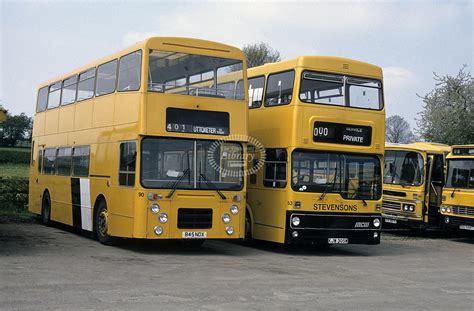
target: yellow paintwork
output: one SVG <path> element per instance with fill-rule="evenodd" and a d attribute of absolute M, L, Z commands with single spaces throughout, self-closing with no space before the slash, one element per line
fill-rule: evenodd
<path fill-rule="evenodd" d="M 244 84 L 247 89 L 245 56 L 240 49 L 219 43 L 196 39 L 165 37 L 155 37 L 136 44 L 123 50 L 41 84 L 39 88 L 43 87 L 137 50 L 142 50 L 141 88 L 137 91 L 112 93 L 37 113 L 34 117 L 32 159 L 30 171 L 29 211 L 40 215 L 42 198 L 45 189 L 49 190 L 52 201 L 52 219 L 72 226 L 71 189 L 70 177 L 39 175 L 37 159 L 39 148 L 90 145 L 90 195 L 92 208 L 100 195 L 106 198 L 109 215 L 108 233 L 113 236 L 140 238 L 182 238 L 182 231 L 207 231 L 207 238 L 243 238 L 244 234 L 245 200 L 246 178 L 242 191 L 222 191 L 227 198 L 223 201 L 214 190 L 177 190 L 171 199 L 165 199 L 170 189 L 144 189 L 140 184 L 140 142 L 143 136 L 175 137 L 212 140 L 227 139 L 241 142 L 245 153 L 246 136 L 230 137 L 235 134 L 248 135 L 247 93 L 244 100 L 225 100 L 217 98 L 189 96 L 147 92 L 148 54 L 150 49 L 156 49 L 236 59 L 242 60 L 244 68 Z M 164 115 L 167 107 L 176 107 L 198 110 L 227 111 L 230 116 L 230 133 L 228 137 L 216 135 L 200 135 L 188 133 L 171 133 L 166 131 Z M 136 179 L 134 187 L 118 186 L 119 143 L 123 141 L 137 141 Z M 213 228 L 209 229 L 183 230 L 177 229 L 177 207 L 213 208 Z M 147 194 L 153 192 L 162 196 L 158 201 L 162 212 L 168 213 L 169 219 L 166 224 L 160 224 L 156 215 L 151 214 Z M 224 225 L 221 219 L 223 212 L 229 213 L 229 209 L 232 204 L 238 205 L 240 209 L 239 215 L 233 216 L 229 224 Z M 153 227 L 160 225 L 164 228 L 164 233 L 158 237 L 154 234 Z M 230 236 L 225 233 L 225 226 L 234 226 L 234 234 Z M 242 198 L 241 202 L 236 203 L 231 200 L 238 194 Z"/>
<path fill-rule="evenodd" d="M 397 211 L 392 209 L 382 209 L 383 216 L 400 220 L 407 220 L 417 222 L 421 224 L 428 224 L 428 213 L 423 214 L 423 209 L 428 202 L 428 193 L 425 194 L 425 184 L 428 178 L 428 171 L 426 165 L 429 154 L 445 155 L 450 151 L 450 147 L 444 144 L 425 142 L 414 142 L 416 143 L 404 144 L 393 144 L 387 143 L 385 147 L 386 150 L 398 150 L 419 152 L 418 153 L 423 157 L 424 169 L 423 175 L 424 179 L 422 184 L 418 186 L 404 185 L 383 184 L 383 190 L 402 192 L 406 193 L 406 197 L 400 197 L 384 194 L 383 197 L 384 200 L 400 202 L 401 204 L 406 203 L 415 204 L 415 213 L 401 211 Z"/>
<path fill-rule="evenodd" d="M 0 123 L 6 121 L 6 115 L 7 111 L 0 107 Z"/>
<path fill-rule="evenodd" d="M 474 209 L 474 189 L 457 189 L 449 188 L 445 187 L 443 190 L 443 200 L 442 205 L 447 207 L 450 206 L 461 206 L 469 208 Z M 448 169 L 449 167 L 449 160 L 454 159 L 474 159 L 474 155 L 453 155 L 452 151 L 455 148 L 474 148 L 474 143 L 469 145 L 455 145 L 451 147 L 451 151 L 447 157 L 448 163 Z M 441 211 L 442 215 L 450 216 L 454 216 L 474 221 L 474 216 L 470 216 L 451 213 Z"/>
<path fill-rule="evenodd" d="M 285 242 L 286 211 L 314 211 L 313 204 L 347 204 L 354 205 L 359 213 L 380 214 L 380 208 L 382 200 L 368 201 L 366 207 L 361 200 L 350 200 L 344 199 L 338 194 L 328 193 L 320 202 L 318 193 L 307 193 L 295 192 L 291 188 L 290 156 L 293 150 L 299 148 L 328 151 L 333 151 L 377 155 L 382 164 L 385 139 L 385 109 L 377 110 L 372 110 L 326 105 L 310 104 L 299 101 L 300 78 L 303 71 L 308 69 L 321 72 L 336 73 L 382 80 L 382 71 L 380 67 L 349 59 L 336 57 L 302 56 L 302 57 L 249 69 L 247 73 L 249 77 L 256 77 L 282 71 L 295 70 L 295 80 L 291 102 L 287 105 L 264 107 L 263 102 L 260 108 L 249 109 L 249 134 L 262 143 L 265 148 L 287 148 L 288 155 L 287 184 L 285 188 L 269 188 L 262 185 L 264 170 L 259 170 L 257 174 L 257 184 L 248 184 L 248 211 L 251 217 L 252 227 L 252 236 L 257 239 L 281 243 Z M 313 126 L 315 120 L 326 122 L 343 123 L 368 126 L 372 126 L 372 146 L 358 146 L 324 143 L 314 143 L 312 138 Z M 296 209 L 291 205 L 296 201 L 301 201 L 302 208 Z"/>

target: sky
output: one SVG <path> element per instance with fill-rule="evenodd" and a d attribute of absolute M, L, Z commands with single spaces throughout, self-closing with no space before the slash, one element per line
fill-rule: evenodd
<path fill-rule="evenodd" d="M 304 55 L 321 55 L 346 57 L 374 64 L 383 68 L 386 109 L 387 116 L 399 114 L 415 127 L 417 114 L 422 108 L 423 103 L 418 95 L 424 95 L 434 88 L 433 72 L 442 75 L 455 75 L 464 64 L 471 73 L 473 64 L 473 1 L 251 1 L 30 1 L 26 2 L 0 0 L 0 103 L 12 114 L 24 113 L 33 116 L 37 87 L 43 82 L 100 58 L 150 36 L 174 36 L 191 37 L 217 41 L 239 47 L 250 43 L 265 42 L 279 51 L 285 60 Z"/>

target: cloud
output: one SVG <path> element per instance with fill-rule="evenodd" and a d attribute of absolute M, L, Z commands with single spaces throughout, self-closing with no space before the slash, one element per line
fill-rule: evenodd
<path fill-rule="evenodd" d="M 402 67 L 393 66 L 389 66 L 383 68 L 384 81 L 386 86 L 395 86 L 400 87 L 412 84 L 415 80 L 415 74 L 410 69 Z"/>

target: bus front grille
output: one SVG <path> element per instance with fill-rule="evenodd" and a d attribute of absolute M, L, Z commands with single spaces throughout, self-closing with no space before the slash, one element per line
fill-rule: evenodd
<path fill-rule="evenodd" d="M 212 226 L 212 209 L 183 208 L 179 208 L 178 211 L 178 216 L 177 227 L 180 229 L 210 229 Z"/>
<path fill-rule="evenodd" d="M 401 204 L 396 202 L 384 201 L 382 203 L 382 208 L 392 209 L 399 210 L 401 209 Z"/>
<path fill-rule="evenodd" d="M 458 215 L 470 216 L 474 216 L 474 208 L 472 208 L 465 206 L 452 206 L 453 214 Z"/>

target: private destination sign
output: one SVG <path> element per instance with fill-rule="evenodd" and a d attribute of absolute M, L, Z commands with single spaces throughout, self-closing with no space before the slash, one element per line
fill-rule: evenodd
<path fill-rule="evenodd" d="M 356 145 L 365 146 L 370 146 L 371 140 L 372 128 L 367 126 L 352 125 L 326 122 L 315 122 L 313 130 L 313 141 L 318 142 L 322 142 L 338 144 Z"/>

